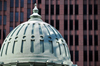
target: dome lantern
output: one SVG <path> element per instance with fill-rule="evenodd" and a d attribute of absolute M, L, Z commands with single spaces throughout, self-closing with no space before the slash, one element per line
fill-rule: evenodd
<path fill-rule="evenodd" d="M 35 6 L 33 10 L 33 14 L 31 16 L 30 14 L 30 19 L 26 22 L 23 23 L 19 25 L 9 33 L 9 34 L 4 41 L 1 48 L 0 55 L 0 65 L 7 66 L 14 66 L 12 65 L 17 66 L 64 66 L 62 65 L 67 66 L 76 66 L 78 65 L 74 65 L 72 61 L 71 60 L 69 49 L 66 42 L 59 32 L 53 27 L 49 24 L 45 22 L 44 23 L 41 19 L 41 17 L 38 13 L 37 5 L 35 3 Z"/>

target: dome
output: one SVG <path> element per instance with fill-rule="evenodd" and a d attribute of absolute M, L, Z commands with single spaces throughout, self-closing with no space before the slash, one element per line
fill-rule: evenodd
<path fill-rule="evenodd" d="M 71 65 L 71 66 L 74 64 L 71 61 L 71 59 L 69 51 L 67 44 L 59 32 L 53 27 L 51 25 L 44 22 L 40 19 L 41 17 L 42 16 L 38 15 L 38 10 L 36 6 L 35 7 L 33 10 L 33 14 L 29 17 L 31 18 L 26 22 L 23 23 L 19 25 L 9 33 L 9 34 L 4 41 L 2 45 L 1 51 L 0 54 L 0 63 L 3 64 L 21 63 L 33 63 L 31 62 L 38 63 L 50 63 L 64 65 Z"/>

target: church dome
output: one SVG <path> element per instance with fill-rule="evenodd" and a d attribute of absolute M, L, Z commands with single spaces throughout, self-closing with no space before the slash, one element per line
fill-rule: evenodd
<path fill-rule="evenodd" d="M 53 27 L 49 24 L 44 22 L 40 19 L 42 17 L 38 14 L 38 10 L 36 6 L 35 7 L 33 10 L 33 14 L 29 17 L 31 18 L 26 22 L 23 23 L 19 25 L 9 33 L 9 34 L 4 41 L 1 48 L 0 57 L 0 63 L 3 64 L 20 63 L 26 63 L 30 62 L 31 64 L 31 62 L 40 63 L 51 63 L 65 65 L 73 65 L 73 63 L 71 61 L 69 50 L 67 44 L 59 32 Z"/>

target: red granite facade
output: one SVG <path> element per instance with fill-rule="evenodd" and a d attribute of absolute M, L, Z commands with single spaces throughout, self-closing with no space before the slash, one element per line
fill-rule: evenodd
<path fill-rule="evenodd" d="M 53 26 L 57 29 L 59 30 L 59 31 L 65 39 L 68 45 L 71 52 L 71 56 L 73 63 L 78 65 L 79 66 L 100 66 L 100 31 L 100 0 L 36 0 L 37 6 L 38 4 L 39 12 L 41 15 L 43 20 L 47 22 Z M 11 30 L 21 23 L 27 21 L 29 19 L 29 15 L 32 14 L 32 10 L 34 6 L 34 0 L 0 0 L 0 44 L 1 46 L 4 39 L 9 33 Z"/>

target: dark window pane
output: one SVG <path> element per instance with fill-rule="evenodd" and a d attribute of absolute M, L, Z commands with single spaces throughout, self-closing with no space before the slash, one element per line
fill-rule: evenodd
<path fill-rule="evenodd" d="M 48 20 L 45 20 L 46 23 L 49 23 Z"/>
<path fill-rule="evenodd" d="M 51 5 L 51 15 L 54 15 L 54 5 Z"/>
<path fill-rule="evenodd" d="M 75 20 L 75 30 L 78 30 L 78 20 Z"/>
<path fill-rule="evenodd" d="M 83 6 L 83 14 L 86 15 L 87 13 L 87 5 L 85 3 Z"/>
<path fill-rule="evenodd" d="M 10 33 L 13 29 L 13 27 L 10 27 Z"/>
<path fill-rule="evenodd" d="M 16 0 L 15 7 L 18 7 L 19 5 L 19 0 Z"/>
<path fill-rule="evenodd" d="M 70 35 L 70 45 L 73 45 L 73 35 Z"/>
<path fill-rule="evenodd" d="M 71 55 L 71 61 L 73 61 L 73 51 L 70 51 Z"/>
<path fill-rule="evenodd" d="M 0 30 L 0 40 L 1 38 L 1 28 Z"/>
<path fill-rule="evenodd" d="M 83 20 L 83 30 L 87 30 L 87 20 Z"/>
<path fill-rule="evenodd" d="M 24 7 L 24 0 L 20 0 L 20 6 L 23 7 Z"/>
<path fill-rule="evenodd" d="M 18 22 L 18 12 L 15 12 L 15 22 Z"/>
<path fill-rule="evenodd" d="M 27 0 L 27 3 L 30 4 L 31 2 L 31 0 Z"/>
<path fill-rule="evenodd" d="M 89 5 L 89 15 L 92 15 L 92 5 Z"/>
<path fill-rule="evenodd" d="M 59 5 L 56 5 L 56 15 L 59 15 Z"/>
<path fill-rule="evenodd" d="M 98 51 L 95 51 L 95 61 L 98 61 Z"/>
<path fill-rule="evenodd" d="M 92 35 L 89 35 L 89 44 L 91 47 L 92 43 Z"/>
<path fill-rule="evenodd" d="M 73 30 L 73 20 L 70 20 L 70 30 Z"/>
<path fill-rule="evenodd" d="M 59 20 L 56 20 L 56 29 L 59 30 Z"/>
<path fill-rule="evenodd" d="M 1 48 L 1 43 L 0 45 L 0 50 Z"/>
<path fill-rule="evenodd" d="M 4 1 L 4 11 L 8 10 L 7 9 L 7 3 L 8 2 Z"/>
<path fill-rule="evenodd" d="M 6 15 L 4 15 L 3 21 L 3 25 L 6 25 Z"/>
<path fill-rule="evenodd" d="M 67 37 L 68 39 L 67 35 L 64 35 L 64 38 L 67 43 Z"/>
<path fill-rule="evenodd" d="M 33 4 L 36 3 L 36 0 L 33 0 Z"/>
<path fill-rule="evenodd" d="M 3 41 L 5 39 L 6 35 L 6 30 L 4 28 L 3 33 Z"/>
<path fill-rule="evenodd" d="M 64 14 L 67 15 L 68 13 L 68 6 L 66 5 L 64 5 Z"/>
<path fill-rule="evenodd" d="M 0 26 L 2 23 L 2 16 L 0 14 Z"/>
<path fill-rule="evenodd" d="M 39 7 L 39 15 L 41 15 L 41 9 Z"/>
<path fill-rule="evenodd" d="M 76 61 L 80 60 L 78 59 L 79 57 L 79 52 L 77 51 L 75 51 L 75 61 Z"/>
<path fill-rule="evenodd" d="M 0 1 L 0 12 L 2 9 L 2 1 Z"/>
<path fill-rule="evenodd" d="M 49 6 L 47 5 L 45 5 L 45 14 L 48 15 L 49 13 Z"/>
<path fill-rule="evenodd" d="M 97 15 L 98 13 L 98 7 L 96 3 L 94 6 L 94 15 Z"/>
<path fill-rule="evenodd" d="M 73 5 L 70 5 L 70 15 L 73 15 Z"/>
<path fill-rule="evenodd" d="M 38 0 L 38 4 L 41 4 L 41 0 Z"/>
<path fill-rule="evenodd" d="M 98 35 L 95 35 L 94 38 L 94 45 L 97 46 L 98 44 Z"/>
<path fill-rule="evenodd" d="M 24 15 L 22 11 L 20 14 L 20 21 L 23 22 L 23 17 Z"/>
<path fill-rule="evenodd" d="M 89 20 L 89 30 L 92 30 L 92 20 Z"/>
<path fill-rule="evenodd" d="M 13 7 L 14 3 L 14 0 L 10 0 L 10 7 Z"/>
<path fill-rule="evenodd" d="M 54 26 L 54 19 L 53 21 L 52 19 L 50 24 L 53 26 Z"/>
<path fill-rule="evenodd" d="M 78 15 L 78 5 L 75 5 L 75 15 Z"/>
<path fill-rule="evenodd" d="M 75 35 L 75 44 L 77 47 L 78 43 L 78 35 Z"/>
<path fill-rule="evenodd" d="M 94 30 L 98 30 L 98 20 L 94 20 Z"/>
<path fill-rule="evenodd" d="M 67 30 L 68 25 L 67 20 L 64 20 L 64 30 Z"/>
<path fill-rule="evenodd" d="M 13 22 L 13 12 L 10 12 L 10 22 Z"/>
<path fill-rule="evenodd" d="M 88 45 L 87 44 L 87 35 L 84 35 L 83 38 L 84 42 L 84 46 Z"/>
<path fill-rule="evenodd" d="M 27 10 L 27 18 L 30 18 L 31 13 L 31 9 L 29 7 Z"/>
<path fill-rule="evenodd" d="M 84 51 L 84 61 L 87 61 L 87 51 Z"/>
<path fill-rule="evenodd" d="M 89 51 L 89 61 L 92 61 L 93 59 L 93 55 L 92 51 Z"/>

